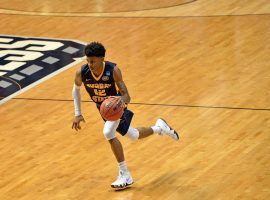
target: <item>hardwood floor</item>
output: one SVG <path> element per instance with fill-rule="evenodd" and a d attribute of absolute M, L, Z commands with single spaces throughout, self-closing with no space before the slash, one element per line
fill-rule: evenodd
<path fill-rule="evenodd" d="M 156 135 L 134 142 L 118 135 L 124 147 L 127 162 L 135 182 L 131 188 L 117 193 L 109 185 L 117 176 L 117 165 L 109 146 L 102 133 L 103 123 L 95 106 L 84 91 L 82 108 L 86 121 L 82 130 L 78 133 L 71 129 L 73 114 L 73 104 L 71 94 L 75 72 L 83 62 L 32 88 L 0 106 L 1 119 L 0 144 L 0 199 L 9 200 L 54 199 L 58 200 L 109 199 L 119 200 L 144 199 L 197 199 L 261 199 L 266 200 L 270 198 L 270 50 L 270 4 L 267 0 L 249 1 L 224 1 L 202 0 L 180 6 L 133 12 L 95 13 L 85 10 L 80 13 L 76 13 L 80 8 L 85 9 L 88 5 L 86 1 L 80 0 L 70 7 L 71 11 L 63 13 L 61 1 L 57 1 L 47 6 L 47 10 L 41 9 L 35 0 L 32 7 L 24 5 L 20 8 L 15 2 L 5 1 L 0 8 L 0 34 L 51 38 L 74 39 L 85 42 L 100 41 L 107 47 L 107 59 L 118 63 L 132 99 L 132 103 L 129 107 L 135 114 L 132 126 L 152 126 L 158 117 L 163 117 L 181 134 L 179 142 Z M 104 9 L 119 10 L 132 10 L 132 1 L 122 1 L 114 8 L 110 7 L 112 1 L 104 1 Z M 140 8 L 164 6 L 167 4 L 152 0 L 145 5 L 136 5 Z M 170 1 L 170 5 L 176 2 L 182 1 Z"/>

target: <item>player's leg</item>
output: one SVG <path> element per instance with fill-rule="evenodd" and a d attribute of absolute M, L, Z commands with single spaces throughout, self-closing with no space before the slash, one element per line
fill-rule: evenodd
<path fill-rule="evenodd" d="M 151 127 L 143 127 L 135 128 L 129 127 L 128 131 L 126 135 L 128 137 L 133 140 L 141 139 L 147 137 L 156 133 L 162 136 L 164 135 L 168 135 L 170 137 L 175 140 L 179 140 L 179 136 L 177 132 L 170 127 L 167 122 L 163 119 L 158 119 L 155 125 Z"/>
<path fill-rule="evenodd" d="M 111 146 L 111 148 L 118 162 L 119 171 L 119 175 L 116 181 L 111 184 L 112 187 L 115 188 L 119 189 L 123 189 L 129 185 L 133 184 L 133 180 L 129 172 L 125 161 L 123 149 L 121 143 L 115 135 L 116 129 L 118 127 L 120 120 L 117 121 L 106 121 L 104 127 L 103 131 L 104 135 L 109 142 Z"/>
<path fill-rule="evenodd" d="M 154 132 L 152 128 L 148 127 L 141 127 L 137 128 L 129 127 L 128 131 L 125 136 L 126 136 L 130 139 L 132 140 L 136 140 L 141 139 L 147 137 L 151 135 L 153 135 Z"/>
<path fill-rule="evenodd" d="M 118 162 L 119 163 L 124 161 L 125 160 L 122 146 L 120 142 L 117 137 L 114 138 L 109 140 L 110 145 L 113 152 Z"/>

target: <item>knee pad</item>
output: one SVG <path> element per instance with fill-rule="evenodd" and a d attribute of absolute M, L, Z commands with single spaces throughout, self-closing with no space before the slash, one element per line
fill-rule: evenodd
<path fill-rule="evenodd" d="M 115 138 L 115 131 L 106 129 L 104 129 L 103 132 L 104 135 L 107 140 L 111 140 L 111 139 Z"/>
<path fill-rule="evenodd" d="M 139 136 L 139 132 L 138 129 L 137 129 L 130 127 L 129 126 L 128 133 L 127 131 L 126 136 L 132 140 L 138 140 Z"/>
<path fill-rule="evenodd" d="M 106 139 L 109 140 L 110 140 L 116 137 L 115 135 L 116 129 L 118 125 L 120 120 L 116 121 L 106 121 L 104 125 L 103 133 Z"/>

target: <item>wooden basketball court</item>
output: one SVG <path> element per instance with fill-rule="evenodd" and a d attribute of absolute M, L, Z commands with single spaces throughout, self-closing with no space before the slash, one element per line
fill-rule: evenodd
<path fill-rule="evenodd" d="M 152 126 L 158 117 L 165 118 L 180 134 L 180 140 L 176 142 L 167 137 L 154 136 L 134 142 L 124 137 L 119 136 L 124 148 L 126 160 L 135 182 L 131 188 L 117 192 L 109 187 L 118 174 L 117 164 L 108 143 L 102 133 L 103 123 L 96 108 L 83 89 L 82 109 L 86 122 L 78 133 L 71 129 L 73 114 L 73 103 L 71 93 L 75 72 L 85 61 L 70 68 L 0 105 L 1 120 L 0 131 L 0 200 L 49 200 L 75 200 L 98 199 L 129 200 L 152 199 L 178 200 L 233 199 L 270 199 L 270 2 L 266 0 L 247 1 L 181 0 L 159 1 L 155 0 L 139 1 L 101 1 L 45 1 L 31 0 L 26 2 L 2 0 L 0 7 L 0 34 L 7 35 L 48 38 L 72 39 L 84 42 L 99 41 L 107 47 L 107 59 L 118 63 L 132 99 L 129 107 L 135 114 L 132 126 Z"/>

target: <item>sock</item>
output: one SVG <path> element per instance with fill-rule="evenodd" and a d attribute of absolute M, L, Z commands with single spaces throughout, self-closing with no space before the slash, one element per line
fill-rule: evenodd
<path fill-rule="evenodd" d="M 154 133 L 156 133 L 160 134 L 161 132 L 161 128 L 158 126 L 153 126 L 151 127 Z"/>
<path fill-rule="evenodd" d="M 126 161 L 123 161 L 118 163 L 119 170 L 124 172 L 128 172 L 128 167 L 127 169 Z"/>

